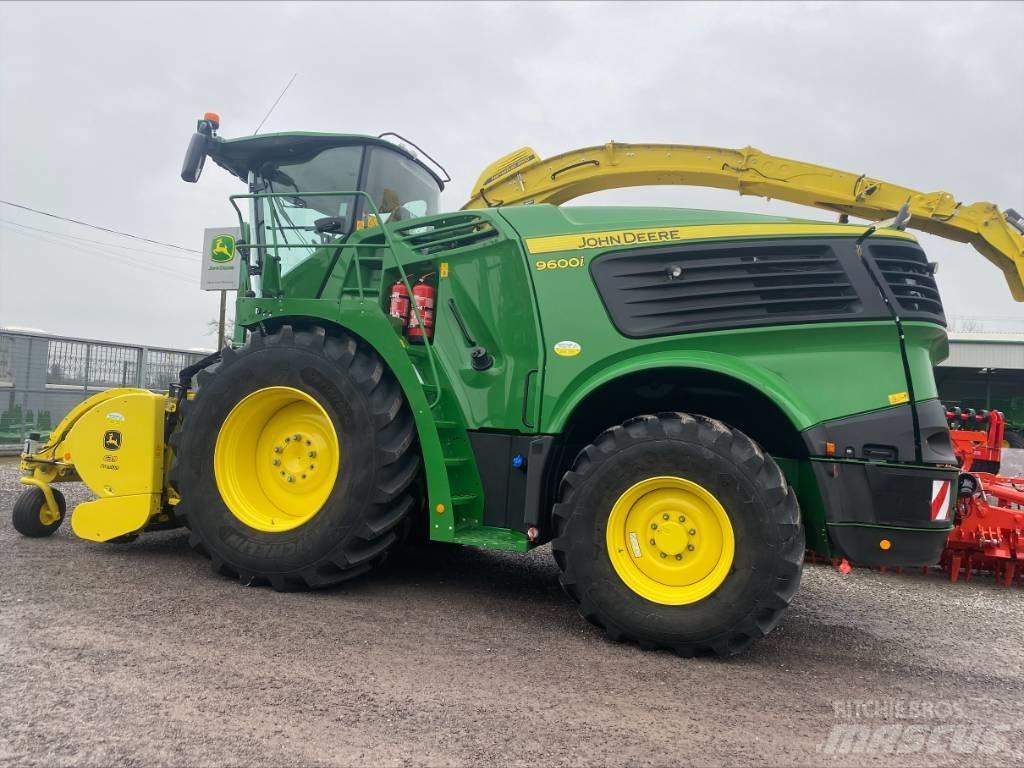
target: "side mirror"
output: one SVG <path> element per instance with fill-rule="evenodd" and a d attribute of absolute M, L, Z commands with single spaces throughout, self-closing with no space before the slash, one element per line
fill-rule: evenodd
<path fill-rule="evenodd" d="M 213 128 L 208 121 L 200 121 L 189 143 L 183 163 L 180 177 L 186 182 L 195 183 L 200 178 L 211 141 Z"/>

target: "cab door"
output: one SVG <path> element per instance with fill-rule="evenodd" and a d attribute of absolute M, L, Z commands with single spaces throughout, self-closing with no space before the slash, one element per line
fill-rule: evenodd
<path fill-rule="evenodd" d="M 406 247 L 423 254 L 423 259 L 405 267 L 411 281 L 421 279 L 437 287 L 433 347 L 448 378 L 469 431 L 484 429 L 532 433 L 538 431 L 539 396 L 543 358 L 540 327 L 532 285 L 519 242 L 510 226 L 496 213 L 475 211 L 428 218 L 397 230 Z"/>

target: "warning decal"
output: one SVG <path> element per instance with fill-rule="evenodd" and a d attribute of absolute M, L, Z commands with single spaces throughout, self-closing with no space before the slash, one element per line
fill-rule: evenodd
<path fill-rule="evenodd" d="M 950 507 L 949 498 L 949 493 L 951 481 L 947 480 L 934 480 L 932 484 L 931 517 L 932 521 L 944 521 L 948 519 Z"/>

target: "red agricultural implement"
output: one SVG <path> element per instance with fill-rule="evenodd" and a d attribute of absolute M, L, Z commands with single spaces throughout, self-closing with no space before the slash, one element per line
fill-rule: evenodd
<path fill-rule="evenodd" d="M 963 410 L 959 407 L 946 409 L 946 416 L 955 452 L 960 462 L 962 472 L 985 472 L 998 473 L 1000 469 L 1001 453 L 1005 435 L 1005 418 L 1000 411 L 976 411 L 972 409 Z"/>
<path fill-rule="evenodd" d="M 957 408 L 946 411 L 954 447 L 961 464 L 954 528 L 948 539 L 939 565 L 949 573 L 951 581 L 957 581 L 962 571 L 966 582 L 974 572 L 987 572 L 1007 586 L 1024 577 L 1024 479 L 997 475 L 1000 465 L 1005 423 L 1000 411 L 964 412 Z"/>

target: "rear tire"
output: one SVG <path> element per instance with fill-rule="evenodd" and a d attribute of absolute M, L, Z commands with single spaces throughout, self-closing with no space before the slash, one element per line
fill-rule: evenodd
<path fill-rule="evenodd" d="M 180 497 L 175 514 L 191 529 L 190 544 L 210 558 L 215 572 L 236 576 L 245 584 L 269 582 L 277 590 L 327 587 L 367 571 L 382 561 L 396 542 L 408 516 L 417 510 L 419 464 L 415 427 L 400 385 L 375 352 L 363 342 L 343 332 L 328 334 L 320 327 L 298 330 L 286 325 L 267 337 L 255 332 L 243 349 L 224 349 L 221 362 L 199 373 L 196 398 L 183 404 L 183 423 L 170 442 L 176 453 L 169 480 Z M 320 414 L 320 428 L 335 437 L 333 447 L 322 447 L 306 480 L 305 466 L 279 481 L 276 472 L 305 451 L 308 443 L 295 443 L 278 452 L 283 441 L 270 434 L 287 408 L 270 401 L 266 423 L 252 427 L 252 420 L 234 418 L 243 399 L 288 391 L 307 401 L 307 418 L 295 420 L 296 429 L 309 422 L 308 413 Z M 312 503 L 305 514 L 289 514 Z M 239 455 L 238 470 L 229 461 Z M 311 494 L 301 488 L 321 488 Z M 278 530 L 275 517 L 284 521 Z"/>
<path fill-rule="evenodd" d="M 40 538 L 50 536 L 61 526 L 66 514 L 66 500 L 62 493 L 54 488 L 50 488 L 59 509 L 59 518 L 54 521 L 44 522 L 46 502 L 45 495 L 41 489 L 33 486 L 25 489 L 16 499 L 12 514 L 13 526 L 21 535 L 32 538 Z"/>
<path fill-rule="evenodd" d="M 580 452 L 571 471 L 564 476 L 554 514 L 558 534 L 552 545 L 564 589 L 579 603 L 581 615 L 604 630 L 611 640 L 636 640 L 644 650 L 664 648 L 685 656 L 711 652 L 723 656 L 736 655 L 776 626 L 799 586 L 805 544 L 797 500 L 776 463 L 744 434 L 710 418 L 676 413 L 640 416 L 608 430 Z M 690 558 L 699 558 L 718 528 L 712 515 L 700 509 L 717 509 L 729 519 L 720 526 L 733 539 L 733 548 L 723 546 L 720 560 L 708 560 L 709 581 L 689 585 L 690 573 L 683 570 Z M 634 529 L 616 551 L 612 544 L 619 527 L 619 504 L 636 499 L 624 530 Z M 667 573 L 645 584 L 643 573 L 627 582 L 630 566 L 657 571 L 659 561 Z M 655 481 L 653 492 L 644 488 Z"/>
<path fill-rule="evenodd" d="M 1019 432 L 1012 430 L 1006 430 L 1004 433 L 1004 441 L 1007 445 L 1004 447 L 1015 448 L 1024 448 L 1024 436 Z"/>

